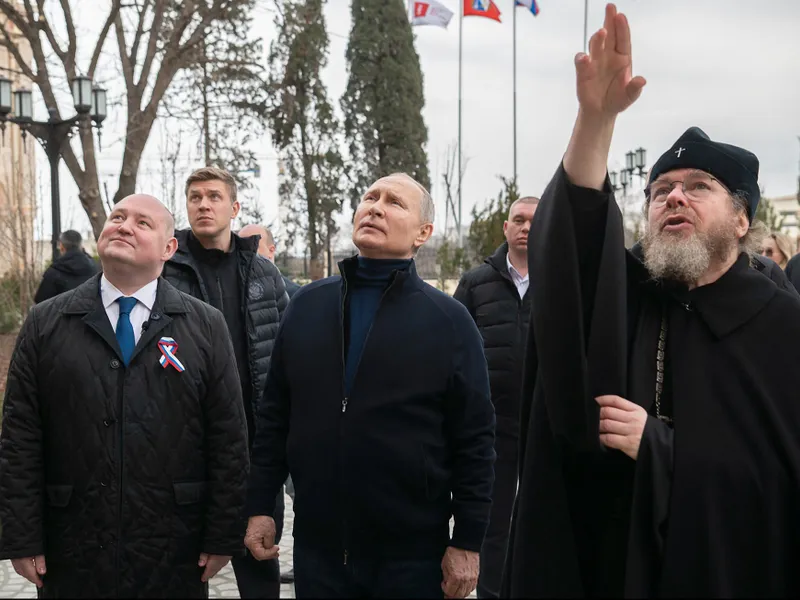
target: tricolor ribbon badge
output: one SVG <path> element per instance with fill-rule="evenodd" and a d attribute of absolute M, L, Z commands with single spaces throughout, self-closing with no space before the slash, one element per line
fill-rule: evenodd
<path fill-rule="evenodd" d="M 177 342 L 172 337 L 163 337 L 158 341 L 158 346 L 161 351 L 162 355 L 158 361 L 165 370 L 170 363 L 178 372 L 185 372 L 185 367 L 175 355 L 178 348 Z"/>

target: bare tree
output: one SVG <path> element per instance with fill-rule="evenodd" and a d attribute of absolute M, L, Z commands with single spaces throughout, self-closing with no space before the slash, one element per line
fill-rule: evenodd
<path fill-rule="evenodd" d="M 7 269 L 0 280 L 0 333 L 7 333 L 18 328 L 30 308 L 43 271 L 42 245 L 36 243 L 37 223 L 37 214 L 41 215 L 35 203 L 36 193 L 31 160 L 26 165 L 23 161 L 27 160 L 24 154 L 17 154 L 7 164 L 0 182 L 0 256 L 4 257 Z"/>
<path fill-rule="evenodd" d="M 22 71 L 40 90 L 46 107 L 61 118 L 57 98 L 60 87 L 68 84 L 81 72 L 94 80 L 105 44 L 112 28 L 116 39 L 116 54 L 125 84 L 126 122 L 125 145 L 114 203 L 134 192 L 141 158 L 162 102 L 175 77 L 179 72 L 196 64 L 202 55 L 201 44 L 210 25 L 241 13 L 242 4 L 252 4 L 253 0 L 125 0 L 107 0 L 104 7 L 98 1 L 92 11 L 100 16 L 102 26 L 98 35 L 90 43 L 92 49 L 88 65 L 81 69 L 78 64 L 79 43 L 71 0 L 22 0 L 21 4 L 12 0 L 0 0 L 0 12 L 13 24 L 32 51 L 32 60 L 26 60 L 18 39 L 5 27 L 0 27 L 0 44 L 8 48 Z M 71 144 L 63 149 L 63 158 L 79 190 L 79 197 L 97 238 L 107 215 L 101 196 L 93 133 L 87 128 L 78 132 L 78 152 Z M 67 40 L 60 40 L 52 24 L 63 20 Z M 50 19 L 48 12 L 59 15 Z M 80 43 L 88 42 L 82 35 Z"/>

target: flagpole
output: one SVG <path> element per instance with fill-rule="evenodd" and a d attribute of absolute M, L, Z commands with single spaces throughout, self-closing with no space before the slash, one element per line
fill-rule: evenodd
<path fill-rule="evenodd" d="M 585 0 L 584 5 L 584 54 L 588 51 L 587 43 L 588 33 L 588 0 Z"/>
<path fill-rule="evenodd" d="M 512 38 L 513 52 L 513 173 L 515 184 L 517 180 L 517 64 L 516 41 L 517 21 L 516 16 L 517 12 L 516 7 L 516 2 L 512 2 L 513 19 L 513 34 Z"/>
<path fill-rule="evenodd" d="M 458 212 L 457 231 L 459 248 L 462 244 L 462 147 L 462 56 L 463 22 L 463 0 L 459 0 L 459 39 L 458 62 L 458 129 L 457 170 L 458 184 L 457 188 L 458 202 Z"/>

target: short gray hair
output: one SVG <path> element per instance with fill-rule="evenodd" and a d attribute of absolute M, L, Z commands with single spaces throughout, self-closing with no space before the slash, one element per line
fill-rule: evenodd
<path fill-rule="evenodd" d="M 513 209 L 517 204 L 521 204 L 538 205 L 540 201 L 540 199 L 536 197 L 532 196 L 527 196 L 519 198 L 513 202 L 509 208 L 509 216 Z"/>
<path fill-rule="evenodd" d="M 393 177 L 400 177 L 408 179 L 418 187 L 422 193 L 420 208 L 421 218 L 424 223 L 429 223 L 433 224 L 435 219 L 435 205 L 431 195 L 427 189 L 409 174 L 402 172 L 395 172 L 388 176 Z"/>

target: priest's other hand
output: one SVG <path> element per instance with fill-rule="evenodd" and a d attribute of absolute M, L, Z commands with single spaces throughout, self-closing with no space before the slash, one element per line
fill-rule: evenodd
<path fill-rule="evenodd" d="M 248 525 L 245 537 L 245 545 L 256 559 L 260 561 L 273 559 L 279 556 L 279 547 L 275 545 L 276 527 L 273 518 L 268 516 L 254 516 L 249 518 Z"/>
<path fill-rule="evenodd" d="M 645 409 L 636 404 L 618 396 L 607 395 L 597 397 L 596 400 L 600 407 L 599 439 L 606 447 L 620 450 L 636 461 L 648 415 Z"/>
<path fill-rule="evenodd" d="M 476 588 L 477 584 L 480 566 L 480 557 L 479 553 L 448 546 L 441 564 L 443 576 L 442 588 L 445 598 L 466 598 Z"/>
<path fill-rule="evenodd" d="M 201 553 L 198 563 L 198 567 L 204 567 L 204 570 L 201 576 L 201 581 L 204 583 L 208 581 L 212 578 L 231 560 L 232 556 L 217 555 L 205 553 Z"/>
<path fill-rule="evenodd" d="M 580 53 L 575 56 L 577 91 L 581 112 L 588 116 L 611 118 L 622 112 L 638 99 L 646 82 L 642 76 L 632 77 L 632 54 L 630 29 L 625 15 L 617 12 L 615 5 L 607 4 L 604 26 L 593 35 L 588 43 L 589 54 Z"/>

